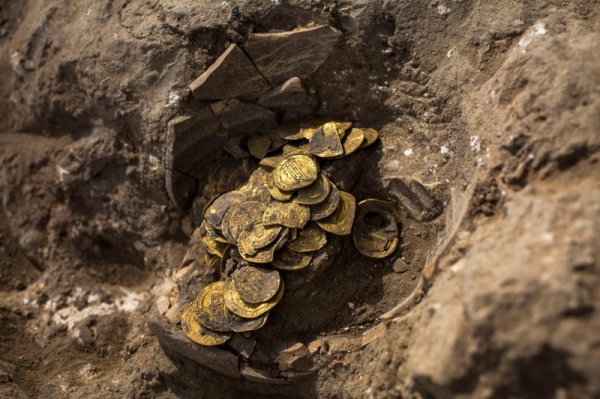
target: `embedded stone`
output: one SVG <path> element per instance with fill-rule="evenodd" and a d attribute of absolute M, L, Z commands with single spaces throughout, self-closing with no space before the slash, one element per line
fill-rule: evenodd
<path fill-rule="evenodd" d="M 243 335 L 235 332 L 227 344 L 229 346 L 247 360 L 252 354 L 256 346 L 256 339 L 251 337 L 246 337 Z"/>
<path fill-rule="evenodd" d="M 213 100 L 234 98 L 238 98 L 248 100 L 255 99 L 270 89 L 271 87 L 267 81 L 258 71 L 246 54 L 235 44 L 231 44 L 225 52 L 203 73 L 193 82 L 189 85 L 194 97 L 199 100 Z"/>
<path fill-rule="evenodd" d="M 386 182 L 386 191 L 389 192 L 393 202 L 406 210 L 409 215 L 415 220 L 420 221 L 429 221 L 438 217 L 443 211 L 443 206 L 441 202 L 432 196 L 427 187 L 415 180 L 410 179 L 408 182 L 401 178 L 392 178 Z"/>
<path fill-rule="evenodd" d="M 342 33 L 326 24 L 317 27 L 296 29 L 292 31 L 276 33 L 256 33 L 251 35 L 245 44 L 244 48 L 260 72 L 274 85 L 278 85 L 293 77 L 303 78 L 312 74 L 326 61 Z"/>
<path fill-rule="evenodd" d="M 292 108 L 301 106 L 307 101 L 308 97 L 306 91 L 302 85 L 301 80 L 297 77 L 293 77 L 274 89 L 264 94 L 259 98 L 258 103 L 266 107 L 275 108 Z"/>
<path fill-rule="evenodd" d="M 310 354 L 309 349 L 303 344 L 299 342 L 286 348 L 279 352 L 275 359 L 278 364 L 281 371 L 287 371 L 298 367 L 302 361 L 302 360 L 307 358 Z"/>
<path fill-rule="evenodd" d="M 277 121 L 274 113 L 268 109 L 256 104 L 237 100 L 230 100 L 216 116 L 230 137 L 247 135 L 266 130 L 271 129 L 277 126 Z"/>

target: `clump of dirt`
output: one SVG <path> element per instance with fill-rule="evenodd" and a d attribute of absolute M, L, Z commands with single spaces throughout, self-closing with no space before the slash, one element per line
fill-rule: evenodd
<path fill-rule="evenodd" d="M 3 196 L 0 230 L 0 392 L 9 397 L 282 397 L 410 397 L 597 396 L 600 391 L 597 342 L 598 318 L 598 176 L 600 85 L 597 33 L 600 21 L 594 2 L 525 2 L 517 5 L 450 2 L 291 1 L 270 3 L 209 1 L 200 5 L 163 0 L 157 2 L 87 1 L 64 4 L 40 0 L 0 5 L 1 94 L 0 99 L 0 192 Z M 379 129 L 382 141 L 366 155 L 356 197 L 390 197 L 397 179 L 418 180 L 442 203 L 443 217 L 425 221 L 407 207 L 397 257 L 380 263 L 353 255 L 334 265 L 305 302 L 285 305 L 307 323 L 288 327 L 285 317 L 273 317 L 272 329 L 295 340 L 313 339 L 321 333 L 357 333 L 388 310 L 396 309 L 385 322 L 384 336 L 360 350 L 327 356 L 317 375 L 287 386 L 251 383 L 228 379 L 160 347 L 145 322 L 157 313 L 176 318 L 177 300 L 169 295 L 176 287 L 193 217 L 170 202 L 164 184 L 167 123 L 178 115 L 190 115 L 208 104 L 191 97 L 187 86 L 233 42 L 242 46 L 252 32 L 282 31 L 326 23 L 342 31 L 341 41 L 310 82 L 320 94 L 315 116 L 350 120 Z M 453 193 L 461 193 L 467 204 L 449 231 Z M 436 241 L 448 232 L 448 241 Z"/>

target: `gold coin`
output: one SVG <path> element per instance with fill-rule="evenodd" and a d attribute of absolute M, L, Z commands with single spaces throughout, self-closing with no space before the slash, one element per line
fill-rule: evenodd
<path fill-rule="evenodd" d="M 340 235 L 348 235 L 351 233 L 356 211 L 356 200 L 351 194 L 343 191 L 339 191 L 340 198 L 340 202 L 335 212 L 326 218 L 316 222 L 322 229 L 333 234 Z"/>
<path fill-rule="evenodd" d="M 294 251 L 286 247 L 277 253 L 277 257 L 273 260 L 272 265 L 276 268 L 281 270 L 290 271 L 294 271 L 303 269 L 307 267 L 310 263 L 314 255 L 314 252 L 306 252 L 302 253 Z"/>
<path fill-rule="evenodd" d="M 253 331 L 257 330 L 264 326 L 267 320 L 268 316 L 270 312 L 269 311 L 255 318 L 244 318 L 237 315 L 232 312 L 226 307 L 225 313 L 232 330 L 239 333 Z"/>
<path fill-rule="evenodd" d="M 281 281 L 279 289 L 275 296 L 268 301 L 258 304 L 251 304 L 243 300 L 239 295 L 233 284 L 233 281 L 230 279 L 225 281 L 224 293 L 225 303 L 228 309 L 235 314 L 241 317 L 248 318 L 255 318 L 265 313 L 270 310 L 280 301 L 283 296 L 284 290 L 284 283 L 282 279 Z"/>
<path fill-rule="evenodd" d="M 270 148 L 272 143 L 270 138 L 266 135 L 260 134 L 255 134 L 248 137 L 247 145 L 250 152 L 255 158 L 259 159 L 263 159 L 267 154 Z"/>
<path fill-rule="evenodd" d="M 354 152 L 360 147 L 364 140 L 364 136 L 363 129 L 353 128 L 348 135 L 347 134 L 342 143 L 344 150 L 344 156 L 349 155 Z"/>
<path fill-rule="evenodd" d="M 204 218 L 209 225 L 216 229 L 220 229 L 222 220 L 226 212 L 232 207 L 240 203 L 245 201 L 245 197 L 237 191 L 231 191 L 216 198 L 207 208 L 204 214 Z"/>
<path fill-rule="evenodd" d="M 274 202 L 268 205 L 265 210 L 263 216 L 263 224 L 267 226 L 272 225 L 279 225 L 291 228 L 303 228 L 310 219 L 310 208 L 305 205 L 299 204 L 297 200 L 295 200 L 288 202 Z"/>
<path fill-rule="evenodd" d="M 253 249 L 257 250 L 265 247 L 274 242 L 283 228 L 280 226 L 274 225 L 270 226 L 266 226 L 262 223 L 259 222 L 254 224 L 254 227 L 246 234 L 245 234 L 243 239 L 241 237 L 239 241 L 239 246 L 249 244 Z M 242 245 L 242 240 L 244 243 Z"/>
<path fill-rule="evenodd" d="M 285 191 L 281 190 L 274 182 L 274 173 L 272 172 L 269 176 L 268 184 L 267 188 L 271 196 L 275 199 L 282 202 L 289 201 L 292 197 L 294 192 Z"/>
<path fill-rule="evenodd" d="M 323 219 L 329 216 L 334 213 L 338 206 L 340 201 L 339 191 L 335 185 L 330 182 L 330 190 L 328 195 L 322 203 L 310 206 L 311 216 L 310 220 L 314 221 Z"/>
<path fill-rule="evenodd" d="M 183 311 L 181 319 L 182 329 L 189 339 L 199 344 L 206 346 L 217 346 L 226 343 L 233 334 L 232 332 L 217 332 L 203 327 L 198 320 L 197 310 L 197 305 L 196 301 L 192 301 Z"/>
<path fill-rule="evenodd" d="M 321 158 L 333 158 L 344 154 L 344 151 L 337 128 L 334 122 L 328 122 L 315 131 L 309 142 L 309 149 L 312 154 Z"/>
<path fill-rule="evenodd" d="M 399 234 L 396 219 L 397 212 L 395 207 L 390 202 L 373 199 L 370 199 L 359 202 L 357 209 L 356 223 L 353 230 L 353 241 L 355 246 L 360 253 L 371 258 L 381 259 L 386 257 L 393 253 L 397 247 Z"/>
<path fill-rule="evenodd" d="M 326 234 L 315 222 L 309 224 L 303 229 L 298 231 L 298 236 L 295 240 L 291 240 L 286 243 L 286 247 L 297 252 L 313 252 L 320 249 L 327 244 L 327 239 Z"/>
<path fill-rule="evenodd" d="M 327 197 L 330 191 L 331 187 L 329 180 L 321 173 L 315 182 L 309 186 L 302 189 L 298 191 L 298 195 L 297 199 L 300 204 L 311 205 L 322 203 Z"/>
<path fill-rule="evenodd" d="M 288 191 L 294 191 L 310 185 L 317 179 L 319 170 L 318 163 L 311 157 L 299 154 L 297 155 L 291 155 L 285 158 L 274 170 L 274 179 L 275 183 L 281 190 Z"/>
<path fill-rule="evenodd" d="M 225 309 L 223 291 L 224 283 L 221 281 L 217 281 L 206 286 L 199 294 L 197 299 L 198 319 L 202 326 L 214 331 L 221 332 L 225 332 L 232 331 L 225 316 Z"/>
<path fill-rule="evenodd" d="M 257 201 L 247 201 L 236 205 L 229 209 L 225 215 L 221 224 L 224 237 L 232 244 L 237 244 L 239 238 L 242 232 L 251 230 L 255 223 L 261 222 L 266 205 Z"/>
<path fill-rule="evenodd" d="M 281 283 L 281 278 L 278 271 L 254 266 L 246 265 L 236 270 L 232 275 L 233 284 L 240 297 L 247 303 L 256 304 L 265 302 L 273 298 L 278 291 Z"/>
<path fill-rule="evenodd" d="M 248 262 L 253 263 L 264 264 L 272 262 L 274 257 L 274 253 L 278 248 L 282 239 L 281 232 L 277 239 L 274 243 L 264 248 L 258 249 L 253 248 L 251 244 L 249 244 L 249 240 L 245 239 L 245 236 L 250 233 L 244 231 L 241 236 L 240 235 L 238 250 L 242 258 Z"/>
<path fill-rule="evenodd" d="M 270 171 L 264 167 L 260 167 L 255 171 L 253 172 L 245 186 L 244 186 L 237 191 L 243 194 L 248 201 L 256 201 L 266 203 L 270 202 L 271 197 L 267 187 L 269 178 Z"/>
<path fill-rule="evenodd" d="M 284 159 L 283 155 L 274 155 L 276 156 L 272 156 L 264 158 L 259 161 L 259 165 L 266 167 L 272 168 L 276 168 L 279 164 Z"/>
<path fill-rule="evenodd" d="M 359 148 L 363 148 L 371 145 L 377 141 L 378 137 L 378 132 L 374 129 L 370 128 L 367 128 L 363 129 L 364 138 L 363 142 Z"/>
<path fill-rule="evenodd" d="M 222 242 L 218 240 L 220 236 L 206 221 L 203 221 L 201 225 L 197 230 L 199 233 L 201 238 L 201 242 L 207 252 L 218 257 L 222 257 L 227 244 Z"/>

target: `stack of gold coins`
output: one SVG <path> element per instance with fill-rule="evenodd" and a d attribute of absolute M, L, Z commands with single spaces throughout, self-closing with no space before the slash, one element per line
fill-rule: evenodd
<path fill-rule="evenodd" d="M 237 190 L 223 194 L 207 205 L 202 223 L 195 234 L 199 234 L 210 265 L 221 264 L 221 280 L 207 285 L 193 302 L 187 306 L 182 315 L 183 329 L 190 339 L 200 344 L 209 346 L 223 344 L 236 332 L 249 332 L 260 328 L 264 325 L 271 310 L 281 299 L 284 293 L 284 283 L 279 271 L 295 271 L 309 267 L 315 253 L 328 243 L 328 234 L 346 236 L 352 234 L 355 245 L 361 254 L 374 258 L 384 258 L 395 250 L 398 240 L 397 218 L 393 205 L 384 201 L 369 199 L 357 204 L 353 195 L 340 189 L 321 172 L 320 160 L 341 158 L 377 141 L 378 133 L 373 129 L 353 128 L 351 122 L 318 120 L 306 122 L 294 122 L 282 125 L 277 134 L 289 144 L 282 145 L 280 153 L 265 157 L 274 147 L 269 135 L 256 135 L 247 137 L 247 146 L 250 153 L 260 160 L 258 169 L 252 174 L 245 185 Z"/>

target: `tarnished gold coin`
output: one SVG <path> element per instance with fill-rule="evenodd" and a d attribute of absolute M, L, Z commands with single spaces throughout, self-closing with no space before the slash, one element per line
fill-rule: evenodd
<path fill-rule="evenodd" d="M 272 168 L 276 168 L 279 164 L 284 159 L 283 155 L 273 155 L 275 156 L 270 156 L 262 159 L 259 161 L 259 165 L 266 167 Z"/>
<path fill-rule="evenodd" d="M 351 126 L 351 122 L 337 121 L 316 118 L 311 120 L 302 122 L 296 121 L 285 123 L 280 130 L 280 135 L 284 138 L 288 140 L 310 139 L 318 129 L 326 123 L 331 122 L 335 123 L 341 138 L 344 134 Z"/>
<path fill-rule="evenodd" d="M 312 154 L 321 158 L 333 158 L 344 154 L 344 151 L 337 128 L 334 122 L 328 122 L 318 129 L 315 132 L 309 141 L 309 149 Z"/>
<path fill-rule="evenodd" d="M 224 237 L 232 244 L 237 244 L 239 238 L 242 232 L 251 230 L 253 228 L 254 224 L 262 221 L 263 214 L 266 208 L 266 204 L 256 201 L 247 201 L 236 205 L 229 209 L 225 215 L 221 224 Z"/>
<path fill-rule="evenodd" d="M 207 208 L 204 214 L 204 217 L 207 223 L 214 228 L 221 229 L 221 222 L 226 212 L 232 207 L 246 200 L 244 196 L 239 191 L 231 191 L 216 198 Z"/>
<path fill-rule="evenodd" d="M 330 191 L 331 187 L 329 180 L 321 173 L 315 182 L 309 186 L 302 189 L 298 191 L 297 199 L 300 204 L 311 205 L 322 203 L 327 197 Z"/>
<path fill-rule="evenodd" d="M 262 222 L 257 222 L 252 229 L 239 240 L 238 243 L 240 246 L 245 245 L 250 245 L 252 249 L 258 250 L 267 246 L 275 241 L 282 229 L 282 227 L 277 225 L 265 226 Z"/>
<path fill-rule="evenodd" d="M 286 243 L 286 247 L 297 252 L 313 252 L 322 248 L 327 242 L 326 233 L 315 223 L 313 222 L 308 224 L 305 228 L 298 231 L 298 235 L 295 240 L 291 240 Z"/>
<path fill-rule="evenodd" d="M 265 203 L 270 202 L 271 196 L 267 188 L 270 171 L 264 167 L 260 167 L 255 171 L 253 172 L 245 186 L 244 186 L 237 191 L 243 194 L 248 201 L 257 201 Z"/>
<path fill-rule="evenodd" d="M 314 255 L 314 252 L 306 252 L 302 253 L 294 251 L 286 247 L 277 253 L 277 257 L 273 260 L 272 265 L 279 270 L 292 271 L 300 270 L 306 268 L 310 263 Z"/>
<path fill-rule="evenodd" d="M 182 329 L 189 339 L 199 344 L 206 346 L 217 346 L 226 343 L 233 334 L 232 332 L 217 332 L 203 327 L 198 320 L 197 305 L 196 301 L 192 301 L 183 311 L 181 319 Z"/>
<path fill-rule="evenodd" d="M 305 205 L 299 204 L 297 200 L 295 200 L 288 202 L 273 202 L 267 206 L 264 212 L 262 221 L 264 225 L 268 226 L 273 225 L 279 225 L 291 228 L 303 228 L 310 219 L 310 208 Z"/>
<path fill-rule="evenodd" d="M 348 235 L 351 233 L 356 211 L 356 200 L 351 194 L 343 191 L 339 191 L 340 198 L 340 202 L 337 208 L 333 214 L 326 218 L 316 222 L 322 229 L 333 234 L 340 235 Z"/>
<path fill-rule="evenodd" d="M 344 156 L 350 155 L 356 151 L 360 147 L 364 140 L 364 136 L 363 129 L 356 128 L 352 128 L 348 134 L 344 138 L 342 143 L 344 150 Z"/>
<path fill-rule="evenodd" d="M 288 201 L 293 197 L 293 192 L 281 190 L 275 183 L 274 178 L 274 173 L 272 172 L 269 176 L 268 184 L 267 188 L 272 197 L 277 200 L 283 202 Z"/>
<path fill-rule="evenodd" d="M 329 216 L 334 213 L 338 206 L 340 201 L 340 197 L 338 188 L 334 184 L 330 182 L 330 190 L 328 195 L 324 201 L 319 204 L 313 205 L 310 206 L 311 216 L 310 220 L 315 221 L 323 219 Z"/>
<path fill-rule="evenodd" d="M 359 148 L 363 148 L 371 145 L 377 141 L 378 137 L 378 132 L 374 129 L 370 128 L 361 129 L 363 130 L 364 139 L 363 142 Z"/>
<path fill-rule="evenodd" d="M 263 159 L 267 154 L 270 148 L 272 143 L 270 138 L 266 135 L 260 134 L 256 134 L 248 136 L 247 145 L 250 152 L 255 158 L 259 159 Z"/>
<path fill-rule="evenodd" d="M 394 252 L 397 246 L 399 233 L 396 218 L 397 210 L 390 202 L 373 199 L 363 200 L 358 204 L 356 220 L 353 230 L 353 241 L 355 246 L 360 253 L 369 257 L 379 259 L 387 257 Z"/>
<path fill-rule="evenodd" d="M 223 293 L 224 283 L 221 281 L 217 281 L 206 286 L 199 294 L 197 299 L 198 319 L 202 326 L 214 331 L 223 332 L 232 331 L 225 316 L 225 309 Z"/>
<path fill-rule="evenodd" d="M 218 257 L 222 257 L 227 244 L 223 242 L 220 238 L 219 234 L 204 220 L 201 225 L 197 230 L 200 235 L 202 244 L 207 252 Z"/>
<path fill-rule="evenodd" d="M 241 333 L 244 332 L 254 331 L 259 329 L 264 326 L 267 320 L 268 316 L 270 312 L 269 311 L 255 318 L 244 318 L 237 315 L 232 312 L 226 307 L 225 313 L 228 321 L 231 327 L 232 331 Z"/>
<path fill-rule="evenodd" d="M 276 243 L 270 245 L 266 247 L 260 249 L 256 249 L 251 245 L 250 241 L 245 238 L 250 232 L 243 232 L 240 237 L 238 244 L 238 251 L 242 258 L 248 262 L 255 263 L 264 264 L 272 262 L 274 256 Z"/>
<path fill-rule="evenodd" d="M 317 179 L 319 170 L 318 163 L 311 157 L 299 154 L 287 156 L 274 170 L 274 179 L 275 183 L 281 190 L 288 191 L 294 191 L 308 186 L 314 182 Z"/>
<path fill-rule="evenodd" d="M 233 281 L 230 279 L 225 281 L 224 293 L 225 303 L 228 309 L 235 314 L 241 317 L 248 318 L 255 318 L 265 313 L 270 310 L 280 301 L 283 296 L 284 290 L 284 283 L 282 279 L 281 281 L 279 289 L 275 296 L 266 302 L 258 304 L 251 304 L 243 300 L 239 295 L 233 284 Z"/>
<path fill-rule="evenodd" d="M 254 266 L 246 265 L 236 270 L 232 275 L 233 284 L 240 297 L 247 303 L 256 304 L 268 301 L 275 296 L 279 289 L 282 280 L 277 270 L 268 269 Z"/>

